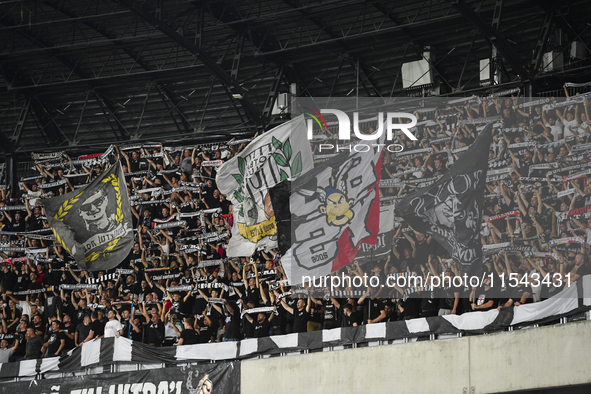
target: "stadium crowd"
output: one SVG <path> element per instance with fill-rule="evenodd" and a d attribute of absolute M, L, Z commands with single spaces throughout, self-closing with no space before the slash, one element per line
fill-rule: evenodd
<path fill-rule="evenodd" d="M 396 217 L 390 256 L 366 265 L 355 262 L 335 275 L 377 276 L 379 285 L 363 289 L 347 287 L 326 295 L 288 286 L 277 251 L 258 251 L 252 256 L 228 259 L 225 252 L 233 221 L 231 204 L 215 186 L 216 168 L 242 150 L 248 141 L 185 147 L 169 147 L 158 144 L 112 147 L 107 153 L 71 158 L 63 152 L 36 156 L 36 175 L 21 179 L 18 190 L 0 189 L 1 327 L 0 362 L 58 356 L 94 338 L 123 336 L 155 346 L 165 346 L 236 340 L 288 333 L 509 307 L 547 299 L 590 271 L 589 255 L 591 239 L 591 183 L 589 101 L 573 100 L 565 106 L 542 100 L 527 103 L 504 97 L 474 97 L 437 109 L 418 109 L 417 142 L 400 135 L 403 153 L 383 152 L 381 204 L 392 204 L 407 193 L 436 181 L 473 142 L 486 121 L 495 121 L 494 142 L 490 149 L 485 211 L 480 235 L 485 257 L 481 269 L 494 277 L 515 278 L 514 285 L 492 286 L 487 281 L 475 288 L 466 283 L 449 286 L 382 287 L 388 276 L 459 276 L 458 264 L 432 238 L 412 230 L 405 222 Z M 122 161 L 131 202 L 136 241 L 127 259 L 116 269 L 105 272 L 81 271 L 71 256 L 55 242 L 44 214 L 43 199 L 72 191 L 96 178 L 116 160 Z M 319 158 L 327 152 L 317 152 L 319 141 L 312 144 Z M 376 124 L 368 121 L 364 126 L 366 130 Z"/>

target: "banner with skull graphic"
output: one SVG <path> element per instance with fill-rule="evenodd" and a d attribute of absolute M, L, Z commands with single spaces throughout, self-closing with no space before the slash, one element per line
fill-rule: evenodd
<path fill-rule="evenodd" d="M 488 158 L 492 139 L 492 124 L 488 124 L 472 145 L 436 183 L 420 189 L 405 197 L 398 202 L 395 209 L 396 215 L 403 218 L 414 230 L 430 235 L 451 254 L 452 258 L 462 265 L 464 270 L 474 262 L 482 258 L 482 246 L 480 240 L 480 224 L 482 215 Z"/>
<path fill-rule="evenodd" d="M 80 267 L 88 271 L 106 270 L 115 267 L 126 258 L 134 243 L 130 205 L 124 175 L 119 161 L 88 185 L 67 194 L 49 199 L 44 202 L 48 221 L 53 230 L 56 240 L 73 256 Z"/>

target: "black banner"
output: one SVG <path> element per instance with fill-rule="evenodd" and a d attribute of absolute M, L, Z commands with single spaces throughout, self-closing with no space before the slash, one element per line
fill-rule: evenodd
<path fill-rule="evenodd" d="M 482 257 L 479 228 L 483 206 L 488 153 L 492 138 L 492 124 L 488 124 L 469 149 L 435 184 L 418 190 L 404 198 L 397 204 L 395 210 L 396 216 L 402 217 L 415 230 L 430 235 L 451 254 L 451 256 L 465 268 Z"/>
<path fill-rule="evenodd" d="M 173 394 L 208 393 L 233 393 L 238 394 L 240 390 L 240 363 L 235 361 L 212 364 L 193 365 L 169 368 L 144 370 L 122 373 L 99 374 L 56 379 L 38 379 L 32 382 L 28 381 L 0 385 L 0 394 L 7 393 L 38 393 L 65 394 L 100 393 L 104 394 L 119 393 L 150 394 L 162 393 Z"/>
<path fill-rule="evenodd" d="M 128 254 L 133 245 L 134 239 L 128 195 L 121 165 L 119 161 L 80 191 L 74 191 L 67 194 L 49 199 L 44 203 L 50 225 L 53 229 L 57 242 L 74 257 L 79 267 L 91 271 L 106 270 L 116 267 Z"/>

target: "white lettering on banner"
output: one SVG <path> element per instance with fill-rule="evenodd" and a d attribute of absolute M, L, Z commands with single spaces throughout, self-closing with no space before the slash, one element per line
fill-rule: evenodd
<path fill-rule="evenodd" d="M 126 222 L 125 226 L 121 224 L 111 231 L 106 233 L 97 234 L 93 236 L 89 239 L 84 242 L 84 249 L 85 253 L 97 247 L 108 243 L 113 240 L 124 236 L 133 230 L 128 228 L 127 224 Z"/>
<path fill-rule="evenodd" d="M 172 382 L 162 381 L 157 384 L 153 382 L 125 384 L 113 384 L 108 386 L 108 392 L 106 386 L 104 392 L 102 386 L 96 387 L 90 387 L 79 389 L 70 390 L 70 394 L 119 394 L 123 393 L 130 394 L 181 394 L 182 386 L 183 381 L 170 381 Z M 59 386 L 54 386 L 51 388 L 57 387 L 59 391 Z"/>

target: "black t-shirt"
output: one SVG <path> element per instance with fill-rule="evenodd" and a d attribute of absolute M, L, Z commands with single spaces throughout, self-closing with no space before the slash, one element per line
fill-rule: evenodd
<path fill-rule="evenodd" d="M 78 343 L 82 343 L 88 336 L 91 330 L 91 326 L 90 325 L 86 326 L 82 323 L 81 323 L 76 327 L 76 331 L 78 334 Z"/>
<path fill-rule="evenodd" d="M 427 264 L 429 254 L 433 253 L 434 247 L 433 248 L 435 240 L 430 243 L 426 240 L 420 243 L 416 241 L 416 252 L 415 265 L 422 265 Z"/>
<path fill-rule="evenodd" d="M 121 293 L 123 296 L 127 296 L 129 294 L 134 294 L 134 291 L 135 285 L 133 284 L 129 285 L 123 285 L 122 288 Z"/>
<path fill-rule="evenodd" d="M 16 219 L 13 219 L 13 220 L 9 226 L 11 232 L 12 231 L 18 232 L 22 232 L 24 231 L 26 226 L 26 222 L 25 221 L 21 219 L 21 220 L 17 222 Z"/>
<path fill-rule="evenodd" d="M 472 302 L 478 306 L 483 305 L 487 303 L 492 300 L 493 302 L 492 306 L 484 309 L 475 309 L 478 311 L 487 311 L 498 307 L 499 296 L 498 293 L 498 289 L 492 287 L 486 291 L 486 288 L 482 288 L 476 289 L 474 298 Z"/>
<path fill-rule="evenodd" d="M 172 301 L 172 305 L 170 309 L 170 313 L 176 313 L 180 316 L 186 315 L 185 314 L 185 303 L 182 298 L 178 300 L 180 301 Z"/>
<path fill-rule="evenodd" d="M 305 309 L 305 308 L 300 311 L 296 308 L 294 308 L 293 311 L 294 322 L 293 325 L 293 332 L 296 333 L 303 332 L 307 332 L 307 323 L 310 317 L 309 311 L 308 313 Z"/>
<path fill-rule="evenodd" d="M 72 324 L 69 325 L 71 326 L 65 327 L 63 329 L 64 334 L 66 341 L 64 349 L 65 350 L 69 350 L 74 348 L 75 346 L 74 339 L 75 337 L 73 336 L 71 340 L 66 334 L 65 336 L 65 332 L 66 333 L 74 335 L 75 331 L 76 331 L 76 327 Z"/>
<path fill-rule="evenodd" d="M 259 304 L 260 294 L 260 290 L 257 288 L 253 288 L 247 287 L 244 291 L 245 304 L 246 303 L 250 302 L 254 303 L 255 307 Z"/>
<path fill-rule="evenodd" d="M 419 293 L 413 293 L 405 300 L 404 305 L 404 318 L 410 319 L 419 317 L 421 310 L 421 299 Z"/>
<path fill-rule="evenodd" d="M 231 304 L 231 308 L 233 309 L 234 315 L 230 314 L 226 309 L 225 314 L 225 323 L 224 338 L 229 339 L 240 339 L 240 319 L 238 315 L 238 308 L 236 304 Z"/>
<path fill-rule="evenodd" d="M 131 340 L 140 342 L 143 341 L 144 337 L 144 333 L 145 331 L 144 327 L 141 323 L 140 325 L 138 325 L 139 332 L 136 332 L 133 327 L 133 325 L 130 330 L 129 327 L 126 327 L 126 331 L 124 331 L 124 335 L 128 336 L 128 330 L 130 333 L 130 338 Z"/>
<path fill-rule="evenodd" d="M 398 263 L 398 267 L 399 272 L 405 272 L 414 268 L 415 262 L 415 261 L 412 257 L 408 258 L 408 259 L 402 256 Z"/>
<path fill-rule="evenodd" d="M 357 326 L 361 325 L 362 321 L 361 317 L 358 312 L 352 312 L 350 316 L 346 316 L 347 326 L 353 326 L 356 322 Z"/>
<path fill-rule="evenodd" d="M 190 329 L 184 329 L 181 334 L 180 339 L 183 339 L 183 345 L 190 345 L 199 343 L 199 337 L 195 331 L 196 330 Z"/>
<path fill-rule="evenodd" d="M 524 303 L 528 303 L 532 301 L 532 296 L 533 292 L 529 286 L 517 286 L 519 287 L 514 287 L 510 289 L 511 298 L 515 304 L 515 302 L 521 302 L 521 299 L 526 292 L 530 294 L 528 296 Z"/>
<path fill-rule="evenodd" d="M 165 337 L 165 326 L 163 322 L 159 320 L 159 322 L 155 324 L 151 322 L 148 325 L 149 328 L 154 329 L 149 331 L 153 332 L 152 333 L 152 337 L 150 337 L 150 342 L 148 343 L 156 343 L 157 347 L 161 345 Z M 153 336 L 155 330 L 156 334 L 156 337 Z"/>
<path fill-rule="evenodd" d="M 309 321 L 317 323 L 322 323 L 322 317 L 323 317 L 321 312 L 322 310 L 322 306 L 318 305 L 313 302 L 311 304 L 310 312 Z"/>
<path fill-rule="evenodd" d="M 443 287 L 436 289 L 436 295 L 439 300 L 439 305 L 438 305 L 440 309 L 447 309 L 452 310 L 454 305 L 455 299 L 455 293 L 459 293 L 458 298 L 461 293 L 461 290 L 453 286 L 448 288 L 443 288 Z"/>
<path fill-rule="evenodd" d="M 202 326 L 200 323 L 199 328 L 200 331 L 199 336 L 199 343 L 208 343 L 215 336 L 215 332 L 213 328 L 210 326 L 203 324 Z"/>
<path fill-rule="evenodd" d="M 41 219 L 41 216 L 37 217 L 33 215 L 34 216 L 29 217 L 27 221 L 28 225 L 28 231 L 30 231 L 39 230 L 43 228 L 44 224 L 43 219 Z"/>
<path fill-rule="evenodd" d="M 243 329 L 244 337 L 247 338 L 253 338 L 254 336 L 254 324 L 247 320 L 246 316 L 242 319 L 243 325 Z M 254 318 L 252 319 L 256 318 L 256 315 L 250 317 Z"/>
<path fill-rule="evenodd" d="M 104 335 L 104 328 L 106 324 L 106 320 L 104 323 L 99 320 L 94 320 L 90 325 L 92 331 L 94 331 L 94 338 L 96 338 Z"/>
<path fill-rule="evenodd" d="M 270 322 L 266 318 L 265 321 L 261 324 L 258 323 L 258 321 L 254 323 L 254 337 L 256 338 L 260 338 L 265 337 L 269 335 Z"/>
<path fill-rule="evenodd" d="M 61 345 L 61 340 L 65 340 L 66 338 L 65 334 L 63 332 L 59 331 L 60 332 L 53 332 L 50 337 L 49 340 L 49 344 L 47 348 L 46 358 L 47 357 L 53 357 L 57 355 L 55 354 Z"/>
<path fill-rule="evenodd" d="M 587 264 L 583 264 L 578 268 L 577 273 L 579 275 L 582 277 L 586 275 L 587 275 L 591 274 L 591 265 Z"/>
<path fill-rule="evenodd" d="M 76 313 L 76 321 L 80 323 L 82 323 L 84 316 L 89 315 L 90 315 L 90 309 L 88 308 L 83 309 L 79 308 Z"/>
<path fill-rule="evenodd" d="M 549 298 L 557 294 L 563 290 L 566 284 L 564 281 L 562 283 L 556 282 L 552 282 L 548 285 L 546 284 L 542 284 L 542 290 L 540 296 L 541 300 L 544 300 Z"/>
<path fill-rule="evenodd" d="M 421 317 L 436 316 L 439 308 L 439 300 L 435 296 L 434 291 L 426 291 L 420 293 L 421 301 Z"/>
<path fill-rule="evenodd" d="M 336 306 L 330 301 L 323 300 L 324 309 L 323 324 L 323 328 L 327 329 L 339 327 L 338 312 Z"/>
<path fill-rule="evenodd" d="M 369 319 L 373 320 L 380 316 L 381 313 L 384 309 L 384 304 L 380 300 L 374 299 L 366 299 L 364 303 L 364 321 L 367 321 Z"/>

